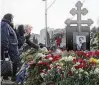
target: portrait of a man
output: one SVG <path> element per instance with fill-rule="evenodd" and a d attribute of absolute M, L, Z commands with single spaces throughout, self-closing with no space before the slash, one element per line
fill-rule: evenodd
<path fill-rule="evenodd" d="M 77 50 L 86 50 L 86 36 L 76 36 L 76 42 Z"/>

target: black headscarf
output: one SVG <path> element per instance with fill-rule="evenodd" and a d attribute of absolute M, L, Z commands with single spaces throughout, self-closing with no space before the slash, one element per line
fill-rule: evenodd
<path fill-rule="evenodd" d="M 24 26 L 25 25 L 19 25 L 17 29 L 17 33 L 21 36 L 24 36 L 25 31 Z"/>
<path fill-rule="evenodd" d="M 14 24 L 12 23 L 13 17 L 13 15 L 9 13 L 7 14 L 5 14 L 2 20 L 3 21 L 7 23 L 14 29 Z"/>

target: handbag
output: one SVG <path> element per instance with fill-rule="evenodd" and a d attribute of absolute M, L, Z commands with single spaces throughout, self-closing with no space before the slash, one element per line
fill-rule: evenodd
<path fill-rule="evenodd" d="M 12 76 L 13 74 L 13 64 L 9 56 L 8 56 L 6 59 L 4 55 L 4 60 L 1 60 L 1 76 Z"/>

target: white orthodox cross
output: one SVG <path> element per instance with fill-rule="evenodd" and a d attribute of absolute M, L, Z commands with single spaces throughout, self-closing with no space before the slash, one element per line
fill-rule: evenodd
<path fill-rule="evenodd" d="M 88 12 L 89 11 L 85 8 L 81 9 L 83 5 L 80 1 L 78 1 L 75 6 L 77 7 L 77 11 L 75 8 L 72 8 L 72 10 L 70 12 L 73 16 L 77 14 L 77 20 L 73 20 L 67 19 L 65 22 L 65 24 L 69 24 L 67 25 L 73 24 L 77 24 L 78 26 L 79 32 L 81 32 L 81 24 L 88 24 L 86 25 L 91 26 L 92 23 L 93 25 L 93 21 L 91 19 L 85 20 L 81 20 L 81 15 L 86 15 Z"/>

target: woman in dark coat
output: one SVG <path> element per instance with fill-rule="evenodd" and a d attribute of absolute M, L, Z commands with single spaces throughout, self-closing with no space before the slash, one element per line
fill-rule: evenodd
<path fill-rule="evenodd" d="M 19 57 L 18 42 L 16 34 L 12 27 L 14 25 L 12 23 L 13 19 L 13 15 L 12 14 L 8 14 L 4 15 L 4 16 L 1 22 L 1 57 L 2 55 L 1 59 L 4 60 L 4 58 L 7 58 L 9 54 L 11 60 L 13 63 L 13 77 L 15 77 L 17 70 L 18 65 L 20 60 Z M 9 78 L 7 77 L 7 75 L 5 79 Z"/>

